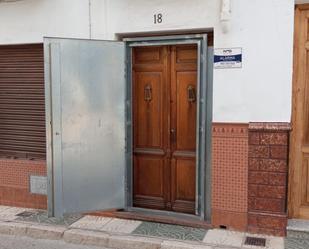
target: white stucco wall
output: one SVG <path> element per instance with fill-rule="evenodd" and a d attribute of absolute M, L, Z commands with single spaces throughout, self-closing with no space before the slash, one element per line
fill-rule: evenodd
<path fill-rule="evenodd" d="M 150 1 L 140 0 L 91 0 L 91 23 L 89 23 L 89 2 L 85 0 L 26 0 L 16 3 L 0 4 L 0 44 L 11 43 L 18 43 L 41 42 L 43 36 L 48 36 L 89 38 L 90 34 L 93 39 L 115 39 L 117 33 L 158 31 L 169 30 L 209 29 L 214 29 L 214 46 L 219 48 L 230 47 L 243 47 L 243 69 L 214 70 L 214 92 L 213 121 L 218 122 L 278 121 L 289 122 L 291 114 L 293 32 L 294 18 L 294 0 L 232 0 L 232 13 L 229 33 L 223 34 L 219 20 L 220 0 L 154 0 Z M 163 22 L 159 24 L 153 24 L 153 15 L 157 13 L 163 13 Z"/>
<path fill-rule="evenodd" d="M 89 21 L 88 0 L 23 0 L 23 1 L 9 2 L 8 3 L 0 2 L 0 44 L 25 43 L 38 42 L 42 42 L 43 36 L 74 37 L 89 38 Z"/>

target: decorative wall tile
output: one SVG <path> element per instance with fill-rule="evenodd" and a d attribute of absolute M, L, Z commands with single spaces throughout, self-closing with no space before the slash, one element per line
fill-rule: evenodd
<path fill-rule="evenodd" d="M 247 224 L 242 222 L 242 217 L 247 217 L 247 211 L 248 167 L 248 124 L 241 124 L 213 123 L 212 144 L 212 208 L 213 212 L 212 223 L 216 226 L 226 226 L 227 228 L 231 228 L 245 230 Z"/>

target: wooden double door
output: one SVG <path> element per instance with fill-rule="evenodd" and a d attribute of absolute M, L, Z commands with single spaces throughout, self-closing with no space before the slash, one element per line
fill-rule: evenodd
<path fill-rule="evenodd" d="M 197 45 L 176 45 L 174 46 L 158 46 L 138 47 L 133 49 L 133 172 L 133 205 L 137 207 L 164 210 L 194 214 L 195 210 L 196 182 L 196 126 L 197 104 Z"/>

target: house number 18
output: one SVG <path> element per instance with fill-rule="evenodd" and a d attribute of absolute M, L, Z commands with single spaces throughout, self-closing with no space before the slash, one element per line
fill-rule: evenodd
<path fill-rule="evenodd" d="M 162 14 L 160 13 L 156 14 L 154 14 L 154 24 L 162 23 Z"/>

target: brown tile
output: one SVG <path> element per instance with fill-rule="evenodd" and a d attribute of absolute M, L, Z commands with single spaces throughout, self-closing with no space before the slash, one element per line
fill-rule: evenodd
<path fill-rule="evenodd" d="M 15 192 L 15 196 L 14 201 L 17 202 L 23 202 L 25 201 L 25 197 L 24 196 L 28 193 L 23 189 L 15 189 L 14 192 Z"/>
<path fill-rule="evenodd" d="M 260 134 L 260 144 L 263 145 L 287 145 L 288 143 L 288 133 L 284 132 L 277 132 L 275 133 L 264 133 Z"/>
<path fill-rule="evenodd" d="M 287 162 L 286 160 L 270 159 L 261 159 L 259 162 L 260 170 L 263 171 L 267 171 L 282 172 L 286 172 L 287 170 Z"/>
<path fill-rule="evenodd" d="M 251 184 L 268 184 L 269 182 L 269 173 L 267 172 L 263 172 L 253 171 L 248 173 L 248 182 Z"/>
<path fill-rule="evenodd" d="M 254 198 L 254 201 L 250 207 L 250 210 L 253 210 L 267 212 L 275 212 L 277 213 L 284 212 L 285 206 L 285 204 L 284 200 L 279 199 L 261 198 L 257 198 L 251 197 Z"/>
<path fill-rule="evenodd" d="M 44 195 L 37 195 L 35 196 L 36 200 L 36 208 L 41 209 L 47 209 L 47 197 Z"/>
<path fill-rule="evenodd" d="M 286 236 L 286 230 L 284 229 L 276 230 L 278 229 L 273 229 L 261 228 L 252 226 L 248 226 L 248 232 L 255 234 L 262 234 L 267 235 L 278 236 L 282 237 Z"/>
<path fill-rule="evenodd" d="M 284 229 L 287 225 L 287 218 L 285 217 L 266 216 L 265 216 L 261 215 L 262 216 L 258 216 L 258 227 L 263 228 L 280 229 Z"/>
<path fill-rule="evenodd" d="M 286 186 L 287 184 L 287 177 L 286 173 L 269 173 L 269 185 L 282 186 Z"/>
<path fill-rule="evenodd" d="M 252 122 L 250 123 L 248 128 L 250 132 L 253 131 L 261 131 L 278 132 L 284 132 L 282 131 L 288 132 L 291 130 L 291 126 L 290 123 L 284 122 Z"/>
<path fill-rule="evenodd" d="M 251 232 L 262 233 L 271 235 L 280 236 L 285 235 L 286 231 L 287 221 L 287 215 L 285 214 L 282 215 L 274 214 L 259 212 L 249 212 L 248 215 L 248 230 Z"/>
<path fill-rule="evenodd" d="M 248 160 L 249 170 L 252 171 L 258 171 L 260 168 L 260 159 L 253 158 L 249 158 Z"/>
<path fill-rule="evenodd" d="M 248 196 L 251 197 L 258 197 L 258 187 L 259 187 L 258 185 L 250 184 L 249 183 L 248 190 Z"/>
<path fill-rule="evenodd" d="M 254 197 L 248 197 L 248 210 L 251 211 L 255 210 L 256 204 L 256 198 Z"/>
<path fill-rule="evenodd" d="M 277 199 L 281 198 L 281 199 L 286 197 L 286 187 L 284 186 L 271 186 L 261 185 L 257 187 L 258 191 L 257 196 L 260 197 L 273 198 L 277 198 Z M 250 190 L 250 185 L 249 188 Z"/>
<path fill-rule="evenodd" d="M 247 213 L 232 212 L 223 210 L 214 209 L 213 211 L 212 209 L 212 225 L 215 227 L 225 226 L 229 229 L 232 229 L 240 231 L 246 231 L 247 227 L 247 219 L 248 221 Z"/>
<path fill-rule="evenodd" d="M 250 132 L 248 136 L 249 140 L 249 145 L 259 145 L 260 143 L 260 134 L 257 132 Z"/>
<path fill-rule="evenodd" d="M 249 158 L 269 158 L 270 154 L 270 151 L 268 146 L 255 145 L 251 145 L 250 147 L 249 145 Z"/>
<path fill-rule="evenodd" d="M 248 226 L 251 226 L 258 227 L 258 217 L 255 215 L 253 215 L 249 213 L 248 216 Z"/>
<path fill-rule="evenodd" d="M 286 146 L 271 146 L 270 149 L 271 158 L 274 159 L 287 159 L 288 157 L 288 147 Z"/>
<path fill-rule="evenodd" d="M 8 202 L 9 200 L 12 204 L 14 202 L 15 196 L 15 192 L 13 188 L 6 187 L 8 188 L 6 188 L 6 192 L 5 196 L 7 196 Z"/>

